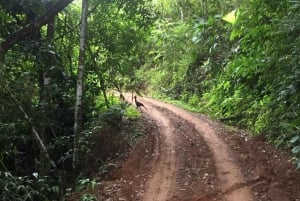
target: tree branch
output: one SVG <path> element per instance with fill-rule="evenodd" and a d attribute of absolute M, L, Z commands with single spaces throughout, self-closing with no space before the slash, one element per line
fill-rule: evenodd
<path fill-rule="evenodd" d="M 51 166 L 57 171 L 58 171 L 57 167 L 53 160 L 51 158 L 48 152 L 46 147 L 43 142 L 32 120 L 26 112 L 15 96 L 8 87 L 9 86 L 5 86 L 5 90 L 9 93 L 14 102 L 18 105 L 19 109 L 24 115 L 24 116 L 26 119 L 31 125 L 33 136 L 37 143 L 41 152 L 42 152 L 44 156 L 48 161 Z"/>
<path fill-rule="evenodd" d="M 46 24 L 58 13 L 62 10 L 69 4 L 74 0 L 60 0 L 45 13 L 36 19 L 36 20 L 29 24 L 25 27 L 18 30 L 7 37 L 6 40 L 1 43 L 0 48 L 0 61 L 3 61 L 6 53 L 8 50 L 20 40 L 31 33 L 32 33 L 40 29 L 40 27 Z"/>

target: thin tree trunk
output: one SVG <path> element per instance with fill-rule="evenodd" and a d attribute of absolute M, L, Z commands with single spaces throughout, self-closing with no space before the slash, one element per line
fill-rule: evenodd
<path fill-rule="evenodd" d="M 81 130 L 82 132 L 82 127 L 83 121 L 82 123 L 83 103 L 82 104 L 84 90 L 83 88 L 84 82 L 84 72 L 85 60 L 86 44 L 87 20 L 88 8 L 88 4 L 87 0 L 82 0 L 81 26 L 80 31 L 80 46 L 79 55 L 78 74 L 77 81 L 76 100 L 75 107 L 74 128 L 74 142 L 73 163 L 72 165 L 73 169 L 73 173 L 74 179 L 76 175 L 77 177 L 78 157 L 78 142 L 80 135 Z"/>
<path fill-rule="evenodd" d="M 17 99 L 11 91 L 6 85 L 5 87 L 6 91 L 10 94 L 11 97 L 18 106 L 20 111 L 24 114 L 25 117 L 31 125 L 33 136 L 37 143 L 41 152 L 47 160 L 51 166 L 55 169 L 55 171 L 59 172 L 56 165 L 49 155 L 45 145 L 40 136 L 40 135 L 37 130 L 33 122 L 32 123 L 32 118 L 29 117 L 29 116 L 24 109 L 21 104 L 20 105 Z"/>
<path fill-rule="evenodd" d="M 104 98 L 105 104 L 107 108 L 110 108 L 109 101 L 107 97 L 106 89 L 105 85 L 105 81 L 103 77 L 97 73 L 98 77 L 100 80 L 100 89 L 102 92 Z"/>
<path fill-rule="evenodd" d="M 49 108 L 51 97 L 49 90 L 52 79 L 50 75 L 50 70 L 53 65 L 54 65 L 54 61 L 53 54 L 49 54 L 48 52 L 45 52 L 44 70 L 41 72 L 42 82 L 40 88 L 41 88 L 40 101 L 43 114 L 42 123 L 43 123 L 41 133 L 40 131 L 41 138 L 45 145 L 48 145 L 49 139 L 50 134 L 52 129 L 49 122 L 49 118 L 50 108 Z M 48 45 L 53 44 L 55 31 L 54 22 L 55 24 L 55 18 L 53 17 L 51 21 L 48 23 L 47 28 L 47 34 L 46 38 Z M 41 161 L 40 174 L 43 175 L 47 175 L 48 169 L 49 167 L 43 162 L 47 161 L 42 153 L 40 157 Z"/>

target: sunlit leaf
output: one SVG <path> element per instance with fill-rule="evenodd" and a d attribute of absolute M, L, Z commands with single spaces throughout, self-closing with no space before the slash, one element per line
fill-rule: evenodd
<path fill-rule="evenodd" d="M 238 16 L 238 11 L 236 10 L 234 10 L 222 17 L 223 20 L 232 24 L 235 24 L 237 20 Z"/>
<path fill-rule="evenodd" d="M 32 175 L 36 178 L 38 178 L 38 175 L 40 175 L 36 172 L 35 171 Z"/>

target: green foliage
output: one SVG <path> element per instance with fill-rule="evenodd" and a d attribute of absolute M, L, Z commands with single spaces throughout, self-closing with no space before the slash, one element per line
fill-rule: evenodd
<path fill-rule="evenodd" d="M 85 128 L 82 132 L 78 143 L 79 143 L 78 157 L 81 162 L 79 166 L 81 170 L 81 174 L 77 178 L 84 183 L 86 177 L 89 177 L 90 173 L 96 169 L 100 175 L 105 174 L 108 170 L 115 166 L 114 164 L 108 161 L 113 158 L 119 157 L 130 144 L 132 142 L 141 135 L 137 125 L 137 129 L 132 130 L 127 127 L 141 115 L 137 110 L 127 103 L 115 103 L 108 108 L 102 109 L 98 117 L 86 123 Z M 64 155 L 67 156 L 72 156 L 72 152 Z"/>
<path fill-rule="evenodd" d="M 95 190 L 96 186 L 99 185 L 99 184 L 100 183 L 95 180 L 87 178 L 83 178 L 85 179 L 79 179 L 76 184 L 76 189 L 77 191 L 81 191 L 87 189 Z"/>
<path fill-rule="evenodd" d="M 135 119 L 141 117 L 141 113 L 135 108 L 131 105 L 130 106 L 126 108 L 125 115 L 127 117 L 131 119 Z"/>
<path fill-rule="evenodd" d="M 97 199 L 96 195 L 92 194 L 84 194 L 81 196 L 81 200 L 79 201 L 97 201 Z"/>
<path fill-rule="evenodd" d="M 120 146 L 124 139 L 131 141 L 142 134 L 138 129 L 131 132 L 129 137 L 121 132 L 140 115 L 138 111 L 124 103 L 119 103 L 107 93 L 116 89 L 120 92 L 124 89 L 135 91 L 147 90 L 157 96 L 175 100 L 179 104 L 207 112 L 212 116 L 251 130 L 255 134 L 262 134 L 277 145 L 288 147 L 294 155 L 294 161 L 300 167 L 299 143 L 300 103 L 300 42 L 298 34 L 300 29 L 300 1 L 283 0 L 279 1 L 258 0 L 252 1 L 227 1 L 167 0 L 150 1 L 146 0 L 121 1 L 91 0 L 88 31 L 88 50 L 87 54 L 83 119 L 84 127 L 78 142 L 80 146 L 81 172 L 77 180 L 81 186 L 88 186 L 93 183 L 89 176 L 92 167 L 87 167 L 90 163 L 106 169 L 106 160 L 121 154 Z M 0 177 L 1 200 L 59 200 L 72 183 L 71 168 L 74 140 L 73 134 L 76 75 L 79 48 L 78 41 L 80 8 L 72 5 L 55 17 L 55 32 L 52 38 L 45 26 L 21 40 L 5 54 L 5 61 L 0 63 Z M 55 1 L 13 1 L 0 1 L 0 41 L 4 41 L 11 34 L 25 26 L 48 9 Z M 32 126 L 36 127 L 59 170 L 65 174 L 60 178 L 52 174 L 52 169 L 43 161 L 41 153 L 32 136 Z M 233 10 L 238 10 L 238 18 L 234 24 L 226 23 L 222 18 Z M 102 147 L 97 153 L 101 160 L 92 163 L 91 159 L 97 147 Z M 81 200 L 94 200 L 93 195 L 87 193 Z M 27 121 L 20 107 L 24 108 L 29 117 Z M 7 89 L 15 96 L 15 101 Z"/>
<path fill-rule="evenodd" d="M 292 146 L 292 150 L 291 150 L 294 155 L 293 159 L 296 164 L 298 169 L 300 168 L 300 129 L 298 126 L 293 129 L 289 129 L 293 132 L 291 136 L 294 136 L 288 141 L 290 145 L 291 148 Z M 290 126 L 289 128 L 291 128 Z"/>
<path fill-rule="evenodd" d="M 146 86 L 155 86 L 154 90 L 156 90 L 169 95 L 173 95 L 172 90 L 177 88 L 178 84 L 182 82 L 190 60 L 190 55 L 186 54 L 187 49 L 184 47 L 187 41 L 192 42 L 188 40 L 191 36 L 191 26 L 187 23 L 181 23 L 165 21 L 158 20 L 155 24 L 155 29 L 153 29 L 152 36 L 148 39 L 149 43 L 146 48 L 150 50 L 146 56 L 147 62 L 140 70 L 136 75 L 144 81 Z M 178 60 L 174 60 L 175 57 Z M 177 90 L 181 90 L 180 88 Z"/>
<path fill-rule="evenodd" d="M 0 172 L 0 184 L 1 188 L 0 193 L 0 199 L 10 201 L 20 201 L 49 200 L 56 200 L 60 192 L 59 186 L 52 185 L 48 183 L 49 178 L 38 175 L 38 173 L 34 173 L 30 176 L 26 176 L 22 177 L 18 176 L 14 176 L 9 172 Z"/>
<path fill-rule="evenodd" d="M 104 112 L 99 115 L 101 115 L 100 118 L 101 120 L 111 125 L 117 126 L 121 123 L 123 118 L 125 114 L 127 105 L 123 104 L 119 105 L 113 105 Z"/>
<path fill-rule="evenodd" d="M 1 193 L 0 200 L 62 200 L 65 192 L 72 184 L 76 175 L 72 175 L 72 158 L 74 143 L 73 133 L 76 77 L 78 61 L 79 43 L 79 29 L 80 9 L 76 4 L 71 4 L 55 17 L 53 34 L 51 32 L 50 25 L 46 26 L 23 38 L 8 51 L 5 56 L 5 61 L 0 61 L 0 167 L 1 191 L 3 185 L 7 185 Z M 133 72 L 143 61 L 144 52 L 142 48 L 153 20 L 153 16 L 148 0 L 120 1 L 92 0 L 88 2 L 90 6 L 88 33 L 89 36 L 86 69 L 83 119 L 84 127 L 78 142 L 80 158 L 82 162 L 79 178 L 85 178 L 90 172 L 90 167 L 86 168 L 91 160 L 95 144 L 92 139 L 100 133 L 111 130 L 111 135 L 105 135 L 106 141 L 99 141 L 98 147 L 106 144 L 118 142 L 116 146 L 109 147 L 99 158 L 104 161 L 113 156 L 120 146 L 123 141 L 118 132 L 123 127 L 122 122 L 127 114 L 132 118 L 140 115 L 137 111 L 124 104 L 118 104 L 108 95 L 108 91 L 112 90 L 119 85 L 123 85 L 128 80 L 132 81 Z M 26 26 L 50 8 L 56 1 L 36 1 L 32 0 L 18 1 L 0 1 L 0 42 L 6 40 L 12 33 Z M 57 166 L 62 175 L 56 175 L 43 156 L 32 135 L 32 126 L 37 130 L 49 154 Z M 32 170 L 39 174 L 38 179 L 32 178 Z M 85 199 L 94 199 L 87 195 Z M 97 161 L 98 166 L 104 163 Z M 24 112 L 29 116 L 26 120 Z M 6 89 L 10 89 L 11 95 Z M 25 112 L 19 109 L 24 108 Z M 133 133 L 133 138 L 137 134 Z"/>
<path fill-rule="evenodd" d="M 262 2 L 258 1 L 250 4 L 245 2 L 239 9 L 241 13 L 234 29 L 235 39 L 239 44 L 239 48 L 233 58 L 227 63 L 224 71 L 217 76 L 217 84 L 205 93 L 202 100 L 205 106 L 209 107 L 212 113 L 215 117 L 222 118 L 239 117 L 234 119 L 232 123 L 248 128 L 256 134 L 264 134 L 272 141 L 278 145 L 282 145 L 287 144 L 288 140 L 300 134 L 295 129 L 299 124 L 299 119 L 298 112 L 300 108 L 296 103 L 299 102 L 298 77 L 298 68 L 297 64 L 299 57 L 294 54 L 298 51 L 298 41 L 292 33 L 294 31 L 282 29 L 289 23 L 293 24 L 293 20 L 288 21 L 284 14 L 289 10 L 289 6 L 293 8 L 289 16 L 294 16 L 295 4 L 288 5 L 288 1 L 282 1 L 280 6 L 273 2 Z M 292 150 L 297 159 L 297 148 Z"/>
<path fill-rule="evenodd" d="M 239 1 L 214 1 L 198 4 L 194 1 L 182 1 L 157 1 L 157 13 L 164 18 L 157 21 L 148 42 L 149 53 L 146 59 L 151 63 L 146 63 L 136 75 L 148 85 L 151 93 L 161 97 L 183 101 L 210 114 L 214 117 L 250 130 L 254 134 L 263 134 L 276 145 L 290 147 L 295 157 L 295 160 L 299 167 L 299 144 L 298 139 L 299 133 L 300 115 L 300 79 L 299 60 L 300 46 L 298 34 L 300 17 L 299 13 L 300 7 L 299 1 L 284 0 L 280 1 L 267 1 L 263 0 L 238 2 Z M 234 23 L 230 24 L 222 20 L 229 13 L 234 10 L 238 10 Z M 295 143 L 289 143 L 290 139 L 294 139 Z"/>

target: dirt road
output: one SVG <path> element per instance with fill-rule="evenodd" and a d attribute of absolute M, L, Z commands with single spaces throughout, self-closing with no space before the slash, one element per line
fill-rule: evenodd
<path fill-rule="evenodd" d="M 205 120 L 198 118 L 191 114 L 179 108 L 163 103 L 149 99 L 143 99 L 148 105 L 152 105 L 148 113 L 151 117 L 157 121 L 157 123 L 161 122 L 165 122 L 162 130 L 161 135 L 165 135 L 166 139 L 164 143 L 166 145 L 172 144 L 172 148 L 176 142 L 174 135 L 170 128 L 176 129 L 173 123 L 168 122 L 168 117 L 163 115 L 156 109 L 152 106 L 159 107 L 163 107 L 189 123 L 190 121 L 190 126 L 195 128 L 195 132 L 190 133 L 183 131 L 192 144 L 197 143 L 197 138 L 192 139 L 192 134 L 203 138 L 210 151 L 212 154 L 212 159 L 214 160 L 216 169 L 215 169 L 223 194 L 225 200 L 236 201 L 249 201 L 253 200 L 250 191 L 247 186 L 239 168 L 234 162 L 234 159 L 230 155 L 230 151 L 224 142 L 219 138 L 208 120 Z M 163 183 L 155 183 L 156 180 L 153 181 L 149 180 L 150 186 L 157 186 L 161 185 L 162 190 L 155 192 L 159 195 L 167 190 L 171 190 L 172 186 L 164 186 Z M 164 171 L 171 175 L 176 176 L 180 170 L 180 163 L 171 169 L 164 168 Z M 168 163 L 177 164 L 171 160 L 176 160 L 176 157 L 170 157 L 170 162 Z M 152 200 L 153 196 L 149 198 L 146 193 L 145 200 Z M 161 163 L 166 163 L 166 161 L 162 159 Z M 147 192 L 152 188 L 147 188 Z M 160 200 L 168 200 L 166 199 L 157 199 Z"/>
<path fill-rule="evenodd" d="M 212 121 L 203 116 L 191 113 L 166 103 L 146 98 L 138 99 L 145 104 L 148 109 L 142 109 L 148 128 L 148 137 L 136 147 L 117 173 L 114 181 L 107 183 L 103 191 L 107 190 L 114 193 L 108 193 L 106 197 L 102 196 L 102 200 L 126 200 L 131 201 L 135 200 L 148 201 L 229 201 L 253 201 L 257 200 L 268 201 L 300 201 L 300 176 L 289 162 L 289 156 L 286 152 L 276 150 L 259 139 L 249 138 L 241 131 L 235 129 L 225 130 L 223 125 Z"/>

